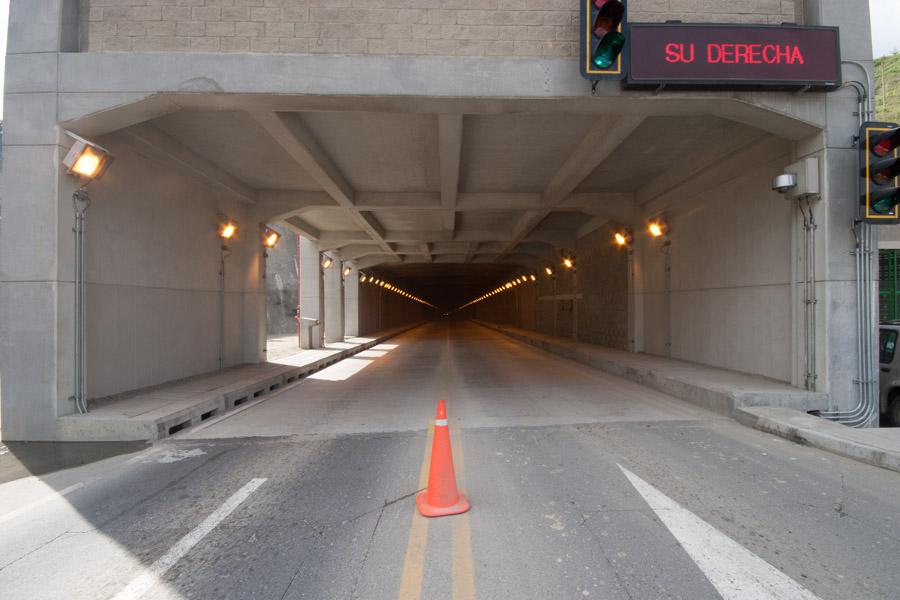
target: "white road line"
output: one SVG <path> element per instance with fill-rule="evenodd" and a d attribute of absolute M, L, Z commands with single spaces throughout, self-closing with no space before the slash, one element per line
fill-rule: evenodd
<path fill-rule="evenodd" d="M 725 600 L 820 600 L 815 595 L 778 570 L 689 511 L 645 481 L 623 467 L 618 465 L 632 484 Z"/>
<path fill-rule="evenodd" d="M 194 529 L 183 537 L 161 557 L 117 594 L 112 600 L 137 600 L 159 582 L 161 577 L 207 535 L 226 518 L 261 485 L 266 482 L 267 478 L 256 478 L 251 480 L 224 502 L 221 506 Z"/>
<path fill-rule="evenodd" d="M 85 483 L 77 483 L 62 490 L 48 495 L 10 512 L 0 516 L 0 524 L 17 517 L 26 512 L 53 500 L 60 498 L 72 492 L 76 491 L 85 487 Z"/>

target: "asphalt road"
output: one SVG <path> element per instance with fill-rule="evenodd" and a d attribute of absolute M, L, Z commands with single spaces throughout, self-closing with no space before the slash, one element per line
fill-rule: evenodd
<path fill-rule="evenodd" d="M 900 475 L 774 438 L 656 392 L 517 343 L 473 324 L 427 325 L 301 381 L 259 403 L 150 447 L 74 468 L 0 484 L 0 599 L 75 599 L 469 599 L 790 599 L 855 600 L 900 598 Z M 458 479 L 473 507 L 468 514 L 429 521 L 416 515 L 413 494 L 424 486 L 430 422 L 438 398 L 447 399 Z"/>

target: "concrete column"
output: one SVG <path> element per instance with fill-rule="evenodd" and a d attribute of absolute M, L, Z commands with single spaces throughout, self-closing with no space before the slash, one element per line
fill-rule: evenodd
<path fill-rule="evenodd" d="M 344 281 L 344 331 L 346 336 L 359 336 L 359 302 L 360 274 L 355 265 L 348 263 L 344 264 L 351 267 L 351 271 Z"/>
<path fill-rule="evenodd" d="M 324 328 L 323 277 L 319 250 L 316 242 L 301 237 L 299 246 L 300 282 L 300 309 L 301 325 L 300 348 L 322 348 L 324 340 Z M 309 321 L 303 322 L 303 318 L 319 320 L 319 325 L 310 325 Z"/>
<path fill-rule="evenodd" d="M 6 63 L 3 190 L 3 218 L 0 227 L 0 378 L 3 387 L 0 402 L 0 434 L 4 440 L 28 440 L 53 439 L 56 429 L 56 416 L 75 412 L 74 403 L 69 399 L 73 394 L 73 289 L 72 236 L 73 216 L 71 197 L 77 181 L 65 175 L 59 164 L 69 145 L 57 124 L 57 51 L 73 49 L 73 32 L 77 35 L 77 2 L 62 0 L 12 0 L 10 6 L 9 36 Z"/>
<path fill-rule="evenodd" d="M 254 243 L 246 251 L 244 268 L 245 280 L 243 284 L 244 291 L 243 322 L 242 348 L 243 362 L 250 363 L 258 363 L 266 360 L 267 327 L 266 310 L 266 258 L 261 243 Z M 259 225 L 259 239 L 261 239 L 262 225 Z"/>
<path fill-rule="evenodd" d="M 325 343 L 343 342 L 344 336 L 344 315 L 342 267 L 341 262 L 335 259 L 331 267 L 324 271 L 325 314 L 324 327 Z"/>
<path fill-rule="evenodd" d="M 859 400 L 859 387 L 855 382 L 859 377 L 855 347 L 851 342 L 857 335 L 856 315 L 858 310 L 855 293 L 854 235 L 851 230 L 851 218 L 857 214 L 857 151 L 852 141 L 858 130 L 857 99 L 853 89 L 845 89 L 825 95 L 824 102 L 827 119 L 827 136 L 818 136 L 797 145 L 796 157 L 819 156 L 821 161 L 823 198 L 812 206 L 817 223 L 816 238 L 816 317 L 817 341 L 816 364 L 818 377 L 815 389 L 829 392 L 831 407 L 839 409 L 853 408 Z M 846 0 L 805 0 L 805 25 L 840 25 L 841 58 L 859 62 L 871 74 L 873 67 L 868 3 L 859 3 L 858 10 L 848 11 Z M 855 80 L 866 83 L 866 74 L 857 65 L 845 64 L 843 68 L 844 81 Z M 804 346 L 801 339 L 797 349 L 802 353 Z M 802 319 L 802 308 L 798 315 Z"/>

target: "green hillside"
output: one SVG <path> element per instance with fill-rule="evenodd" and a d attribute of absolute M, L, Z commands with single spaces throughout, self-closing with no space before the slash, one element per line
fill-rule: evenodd
<path fill-rule="evenodd" d="M 900 123 L 900 52 L 889 56 L 883 57 L 875 61 L 876 99 L 876 119 L 882 121 L 896 122 Z"/>

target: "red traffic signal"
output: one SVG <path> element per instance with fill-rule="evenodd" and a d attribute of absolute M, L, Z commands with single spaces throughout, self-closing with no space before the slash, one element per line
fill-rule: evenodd
<path fill-rule="evenodd" d="M 861 127 L 859 138 L 859 151 L 860 199 L 864 219 L 871 223 L 886 223 L 891 224 L 900 222 L 900 145 L 900 126 L 894 123 L 868 122 Z"/>

